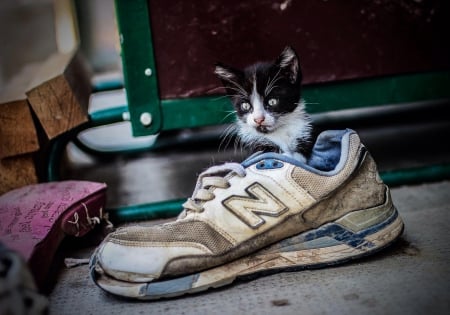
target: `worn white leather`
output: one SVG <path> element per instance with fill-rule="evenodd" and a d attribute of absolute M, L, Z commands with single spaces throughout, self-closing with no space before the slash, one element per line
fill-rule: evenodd
<path fill-rule="evenodd" d="M 167 262 L 173 258 L 185 255 L 198 254 L 207 254 L 211 252 L 201 244 L 184 242 L 172 243 L 168 247 L 166 243 L 155 243 L 141 244 L 144 246 L 125 246 L 111 242 L 104 242 L 99 252 L 98 260 L 100 264 L 106 272 L 112 275 L 119 273 L 126 270 L 129 278 L 134 281 L 150 281 L 159 277 Z M 122 274 L 120 278 L 125 277 Z"/>

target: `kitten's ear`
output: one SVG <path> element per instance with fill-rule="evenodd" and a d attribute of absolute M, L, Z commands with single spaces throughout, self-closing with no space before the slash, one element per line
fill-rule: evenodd
<path fill-rule="evenodd" d="M 220 63 L 216 63 L 215 69 L 214 73 L 219 77 L 219 79 L 227 81 L 235 81 L 241 78 L 243 74 L 241 71 L 225 65 Z"/>
<path fill-rule="evenodd" d="M 232 97 L 234 95 L 241 94 L 243 90 L 241 86 L 244 79 L 244 73 L 241 71 L 222 64 L 217 63 L 214 72 L 219 78 L 222 82 L 223 86 L 224 86 L 228 96 Z"/>
<path fill-rule="evenodd" d="M 295 51 L 289 46 L 287 46 L 280 55 L 277 59 L 275 63 L 281 68 L 289 79 L 292 84 L 297 83 L 301 83 L 302 75 L 299 64 L 299 59 Z"/>

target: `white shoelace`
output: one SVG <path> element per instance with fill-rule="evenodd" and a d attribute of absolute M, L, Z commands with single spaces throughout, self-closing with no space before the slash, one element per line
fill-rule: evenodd
<path fill-rule="evenodd" d="M 228 174 L 232 172 L 236 173 L 238 176 L 242 177 L 246 176 L 246 172 L 243 166 L 237 163 L 226 163 L 221 165 L 213 166 L 201 173 L 197 180 L 196 186 L 192 195 L 183 205 L 184 209 L 196 212 L 202 212 L 204 202 L 209 201 L 215 198 L 215 194 L 209 190 L 213 187 L 227 189 L 230 185 L 228 181 L 225 177 L 224 173 Z"/>

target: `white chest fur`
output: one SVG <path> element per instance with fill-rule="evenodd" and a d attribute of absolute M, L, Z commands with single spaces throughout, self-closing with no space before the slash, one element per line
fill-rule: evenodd
<path fill-rule="evenodd" d="M 258 132 L 254 125 L 240 121 L 238 122 L 239 128 L 239 135 L 242 141 L 248 145 L 253 146 L 257 144 L 266 145 L 274 144 L 279 147 L 283 153 L 294 158 L 304 161 L 305 159 L 302 154 L 298 153 L 297 150 L 298 139 L 309 137 L 311 127 L 309 117 L 305 114 L 304 107 L 304 103 L 300 102 L 297 108 L 293 112 L 280 116 L 274 123 L 272 131 L 265 133 Z"/>

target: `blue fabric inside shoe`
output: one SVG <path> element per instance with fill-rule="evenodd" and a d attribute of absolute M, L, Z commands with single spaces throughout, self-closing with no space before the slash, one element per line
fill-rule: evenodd
<path fill-rule="evenodd" d="M 243 167 L 247 167 L 266 159 L 274 159 L 287 162 L 309 170 L 315 173 L 326 176 L 330 176 L 340 171 L 340 169 L 344 166 L 347 159 L 349 143 L 349 135 L 355 131 L 348 129 L 344 130 L 328 130 L 321 133 L 318 137 L 312 149 L 311 155 L 306 164 L 286 155 L 272 152 L 264 153 L 259 152 L 255 153 L 242 162 Z"/>
<path fill-rule="evenodd" d="M 315 169 L 327 172 L 328 171 L 334 170 L 341 159 L 341 155 L 342 145 L 343 136 L 351 130 L 330 130 L 322 132 L 318 137 L 314 146 L 312 150 L 311 156 L 307 162 L 308 165 Z"/>

